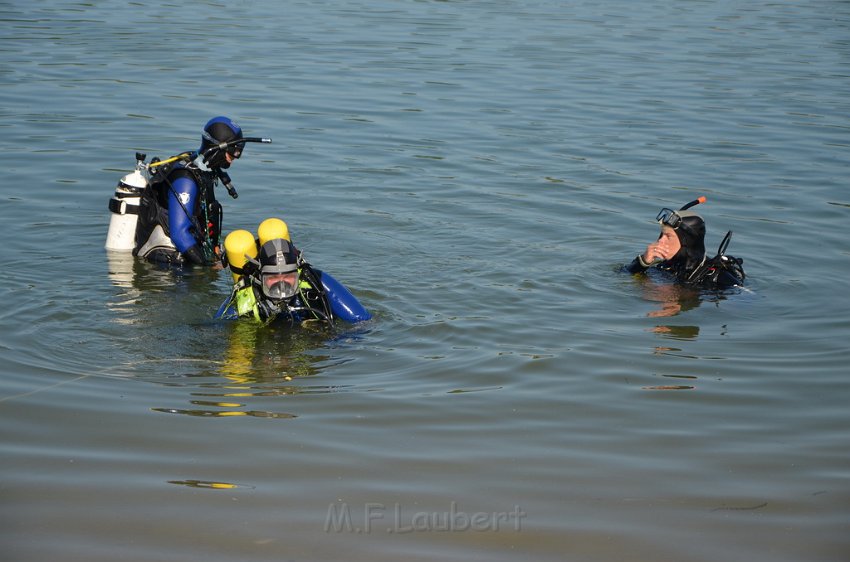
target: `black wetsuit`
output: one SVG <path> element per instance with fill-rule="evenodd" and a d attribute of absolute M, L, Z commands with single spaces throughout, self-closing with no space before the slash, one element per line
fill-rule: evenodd
<path fill-rule="evenodd" d="M 712 258 L 707 258 L 689 263 L 682 259 L 673 259 L 654 264 L 647 265 L 639 254 L 630 264 L 625 267 L 626 271 L 633 274 L 643 273 L 652 268 L 669 273 L 678 282 L 704 289 L 715 290 L 723 290 L 735 286 L 742 286 L 746 277 L 742 265 L 744 260 L 732 256 L 724 255 L 719 255 Z"/>

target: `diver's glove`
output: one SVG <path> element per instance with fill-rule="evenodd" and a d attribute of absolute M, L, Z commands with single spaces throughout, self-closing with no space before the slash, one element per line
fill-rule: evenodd
<path fill-rule="evenodd" d="M 648 264 L 643 260 L 643 256 L 640 254 L 626 267 L 626 271 L 632 274 L 642 273 L 646 271 L 652 264 Z"/>
<path fill-rule="evenodd" d="M 192 246 L 187 250 L 183 254 L 186 261 L 195 265 L 209 265 L 200 247 L 197 244 Z"/>

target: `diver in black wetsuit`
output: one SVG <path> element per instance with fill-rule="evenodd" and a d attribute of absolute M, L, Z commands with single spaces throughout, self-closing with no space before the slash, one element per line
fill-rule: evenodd
<path fill-rule="evenodd" d="M 715 257 L 706 258 L 704 240 L 706 231 L 705 223 L 701 216 L 687 209 L 706 201 L 706 197 L 701 197 L 683 206 L 678 212 L 668 208 L 663 208 L 656 218 L 661 226 L 661 233 L 656 241 L 648 245 L 646 251 L 637 257 L 625 268 L 629 273 L 636 274 L 646 272 L 650 267 L 669 273 L 677 282 L 705 289 L 721 290 L 742 285 L 746 277 L 742 265 L 743 259 L 725 255 L 725 251 L 731 238 L 731 230 L 726 234 Z"/>

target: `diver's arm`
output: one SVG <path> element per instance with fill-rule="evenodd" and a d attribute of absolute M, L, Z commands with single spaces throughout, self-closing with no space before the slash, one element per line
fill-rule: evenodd
<path fill-rule="evenodd" d="M 183 253 L 183 255 L 186 261 L 195 265 L 209 265 L 205 258 L 199 246 L 195 244 Z"/>
<path fill-rule="evenodd" d="M 168 197 L 169 231 L 172 241 L 188 262 L 197 265 L 205 265 L 206 261 L 195 237 L 192 232 L 193 226 L 191 215 L 197 203 L 198 187 L 192 179 L 182 176 L 174 181 Z"/>
<path fill-rule="evenodd" d="M 637 255 L 634 259 L 626 268 L 627 271 L 632 274 L 636 274 L 645 272 L 651 265 L 644 261 L 643 255 Z"/>
<path fill-rule="evenodd" d="M 665 237 L 661 236 L 658 240 L 648 245 L 645 252 L 637 256 L 626 268 L 632 274 L 644 272 L 655 263 L 668 260 L 673 257 L 679 248 L 672 248 Z"/>

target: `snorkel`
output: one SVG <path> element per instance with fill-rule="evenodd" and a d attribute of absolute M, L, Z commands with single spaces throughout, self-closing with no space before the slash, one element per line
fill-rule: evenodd
<path fill-rule="evenodd" d="M 198 155 L 201 162 L 211 159 L 214 152 L 221 150 L 226 150 L 234 146 L 248 142 L 263 143 L 272 143 L 272 138 L 250 137 L 245 138 L 235 139 L 230 141 L 218 143 L 208 148 Z M 189 162 L 195 157 L 193 152 L 185 152 L 164 160 L 154 159 L 147 167 L 151 169 L 173 163 L 178 161 Z M 230 176 L 222 168 L 215 168 L 215 172 L 218 178 L 226 188 L 229 195 L 234 199 L 238 198 L 238 194 L 234 186 L 232 185 Z"/>
<path fill-rule="evenodd" d="M 696 199 L 686 204 L 679 209 L 682 211 L 687 210 L 699 204 L 705 203 L 708 199 L 704 196 L 701 196 Z"/>

